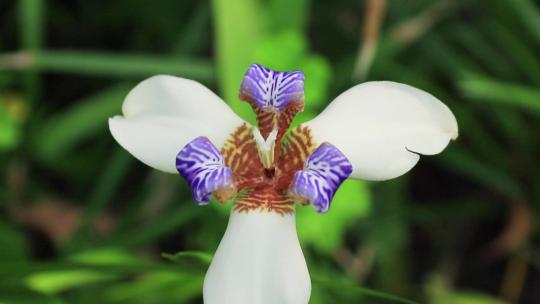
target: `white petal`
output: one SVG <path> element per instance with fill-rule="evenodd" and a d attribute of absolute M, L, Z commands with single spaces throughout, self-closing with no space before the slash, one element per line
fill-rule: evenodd
<path fill-rule="evenodd" d="M 216 147 L 220 148 L 234 130 L 244 122 L 216 95 L 200 83 L 191 80 L 170 76 L 160 75 L 146 79 L 133 88 L 127 96 L 122 106 L 123 116 L 117 116 L 109 120 L 109 127 L 113 136 L 119 144 L 142 162 L 159 170 L 176 173 L 175 163 L 176 155 L 187 143 L 199 136 L 207 136 Z"/>
<path fill-rule="evenodd" d="M 319 144 L 326 141 L 334 145 L 344 153 L 353 165 L 352 177 L 370 180 L 382 180 L 394 178 L 407 172 L 419 161 L 419 154 L 430 155 L 440 153 L 447 145 L 450 140 L 458 136 L 458 127 L 455 117 L 446 105 L 428 93 L 407 85 L 387 81 L 361 83 L 338 96 L 319 116 L 305 124 L 310 127 L 314 138 Z"/>
<path fill-rule="evenodd" d="M 258 211 L 250 211 L 246 213 L 240 213 L 232 211 L 227 229 L 205 277 L 203 292 L 205 304 L 307 304 L 310 296 L 311 286 L 308 270 L 299 243 L 296 231 L 294 214 L 280 215 L 274 212 Z"/>

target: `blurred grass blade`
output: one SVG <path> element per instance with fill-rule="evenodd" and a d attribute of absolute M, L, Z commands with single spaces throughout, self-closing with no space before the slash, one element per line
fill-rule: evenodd
<path fill-rule="evenodd" d="M 133 266 L 137 267 L 141 265 L 146 264 L 146 260 L 143 258 L 135 255 L 133 252 L 116 247 L 106 247 L 104 248 L 92 249 L 85 251 L 80 252 L 68 257 L 69 260 L 78 263 L 86 265 L 107 266 L 119 266 L 117 265 Z"/>
<path fill-rule="evenodd" d="M 45 295 L 34 291 L 27 288 L 23 286 L 18 286 L 15 288 L 9 288 L 9 290 L 0 290 L 0 303 L 13 304 L 37 304 L 35 303 L 44 304 L 62 304 L 66 303 L 55 296 Z"/>
<path fill-rule="evenodd" d="M 32 137 L 33 151 L 38 158 L 47 162 L 57 160 L 77 144 L 86 139 L 96 134 L 104 131 L 108 129 L 107 119 L 112 116 L 120 113 L 121 105 L 124 98 L 132 85 L 121 84 L 105 90 L 93 96 L 88 97 L 75 103 L 69 108 L 62 113 L 57 114 L 43 122 L 40 127 L 35 130 Z"/>
<path fill-rule="evenodd" d="M 26 51 L 37 51 L 42 47 L 43 43 L 45 1 L 41 0 L 19 0 L 18 5 L 19 39 L 23 49 Z M 41 93 L 41 84 L 39 75 L 35 69 L 29 69 L 23 76 L 23 83 L 25 95 L 30 110 L 37 102 Z"/>
<path fill-rule="evenodd" d="M 212 254 L 206 253 L 207 252 L 191 251 L 185 251 L 181 252 L 178 252 L 174 254 L 162 253 L 162 256 L 168 260 L 177 263 L 185 259 L 194 259 L 205 264 L 209 265 L 212 259 Z"/>
<path fill-rule="evenodd" d="M 26 253 L 28 245 L 24 235 L 20 230 L 15 227 L 9 225 L 3 221 L 0 221 L 0 261 L 8 262 L 18 260 L 24 260 L 26 257 Z"/>
<path fill-rule="evenodd" d="M 194 14 L 190 17 L 185 26 L 178 35 L 174 44 L 175 45 L 174 50 L 180 54 L 195 54 L 203 52 L 206 47 L 212 43 L 200 32 L 209 32 L 211 26 L 209 21 L 211 17 L 210 6 L 209 2 L 201 2 L 203 1 L 197 3 L 198 7 Z"/>
<path fill-rule="evenodd" d="M 386 12 L 386 0 L 369 0 L 365 2 L 364 20 L 361 39 L 362 43 L 357 55 L 355 66 L 353 70 L 353 79 L 359 81 L 363 81 L 368 73 L 374 58 L 380 37 L 380 33 Z"/>
<path fill-rule="evenodd" d="M 535 37 L 538 43 L 540 40 L 540 11 L 536 5 L 539 3 L 529 0 L 514 0 L 512 1 L 507 1 L 508 4 L 512 5 L 519 18 L 529 30 Z"/>
<path fill-rule="evenodd" d="M 381 38 L 379 50 L 374 59 L 373 67 L 380 65 L 384 66 L 384 62 L 394 57 L 402 51 L 406 49 L 412 44 L 416 43 L 430 31 L 436 23 L 453 12 L 458 7 L 457 2 L 444 0 L 434 2 L 425 9 L 415 15 L 405 19 L 394 25 Z M 394 4 L 388 6 L 391 9 Z M 390 11 L 389 14 L 393 13 Z"/>
<path fill-rule="evenodd" d="M 408 184 L 409 176 L 403 176 L 403 177 L 389 181 L 383 184 L 375 184 L 372 188 L 372 211 L 369 218 L 369 243 L 375 253 L 374 264 L 376 284 L 378 288 L 397 294 L 410 294 L 414 288 L 410 283 L 412 280 L 410 269 L 411 265 L 407 263 L 402 263 L 403 260 L 409 260 L 411 256 L 410 248 L 406 240 L 410 239 L 411 228 L 410 219 L 406 216 L 408 208 L 409 194 L 407 190 Z"/>
<path fill-rule="evenodd" d="M 390 294 L 375 290 L 356 286 L 349 283 L 344 283 L 334 280 L 325 279 L 317 277 L 313 277 L 312 281 L 314 285 L 323 288 L 333 289 L 337 290 L 341 293 L 349 293 L 361 295 L 372 298 L 376 298 L 389 301 L 393 303 L 414 304 L 418 304 L 416 302 L 396 296 Z"/>
<path fill-rule="evenodd" d="M 107 164 L 104 166 L 103 173 L 97 181 L 97 185 L 91 193 L 88 202 L 88 207 L 84 213 L 85 218 L 84 223 L 88 224 L 105 209 L 106 205 L 114 194 L 117 188 L 127 173 L 129 165 L 133 163 L 134 158 L 122 148 L 116 147 Z"/>
<path fill-rule="evenodd" d="M 505 51 L 507 57 L 508 57 L 517 64 L 523 73 L 532 81 L 537 85 L 540 85 L 540 62 L 537 55 L 534 50 L 529 48 L 511 29 L 504 25 L 493 20 L 491 20 L 481 25 L 490 36 L 493 41 L 497 43 L 497 47 Z"/>
<path fill-rule="evenodd" d="M 210 62 L 194 58 L 148 55 L 106 53 L 99 51 L 82 51 L 48 50 L 47 51 L 23 52 L 12 54 L 5 54 L 0 57 L 0 70 L 8 68 L 17 69 L 35 69 L 40 71 L 51 72 L 69 73 L 96 76 L 133 77 L 145 77 L 157 74 L 170 74 L 209 82 L 213 81 L 213 68 Z"/>
<path fill-rule="evenodd" d="M 457 44 L 467 50 L 468 56 L 481 63 L 485 70 L 486 70 L 501 78 L 504 77 L 507 79 L 517 79 L 517 74 L 513 65 L 509 62 L 508 58 L 502 55 L 498 47 L 492 45 L 492 42 L 483 37 L 483 33 L 478 31 L 470 31 L 466 25 L 462 24 L 457 24 L 452 26 L 450 33 Z"/>
<path fill-rule="evenodd" d="M 132 232 L 138 227 L 131 227 L 114 235 L 109 239 L 102 242 L 107 246 L 134 247 L 143 245 L 174 231 L 179 227 L 189 221 L 197 218 L 198 214 L 203 211 L 204 208 L 195 208 L 189 205 L 186 205 L 182 207 L 170 210 L 153 219 L 150 223 L 144 225 L 145 228 L 137 233 Z M 140 223 L 136 226 L 140 227 Z"/>
<path fill-rule="evenodd" d="M 297 224 L 298 234 L 303 246 L 312 246 L 321 252 L 330 254 L 338 250 L 343 245 L 348 227 L 360 220 L 368 215 L 371 207 L 369 190 L 365 182 L 356 180 L 346 180 L 340 187 L 332 201 L 331 211 L 323 216 L 315 211 L 310 207 L 297 208 Z"/>
<path fill-rule="evenodd" d="M 132 156 L 120 147 L 116 147 L 108 162 L 104 165 L 102 174 L 96 181 L 96 185 L 90 192 L 85 211 L 82 215 L 81 225 L 76 234 L 68 244 L 70 249 L 81 247 L 81 243 L 88 243 L 88 237 L 91 233 L 92 225 L 95 221 L 103 212 L 111 200 L 117 189 L 127 174 L 129 166 L 133 163 L 134 159 Z"/>
<path fill-rule="evenodd" d="M 216 48 L 220 91 L 221 89 L 221 95 L 241 117 L 249 121 L 253 122 L 253 114 L 250 106 L 246 103 L 238 101 L 238 90 L 243 76 L 249 65 L 253 63 L 255 47 L 257 46 L 261 32 L 261 27 L 262 10 L 257 8 L 258 1 L 252 0 L 213 0 L 214 27 L 216 35 Z"/>
<path fill-rule="evenodd" d="M 269 0 L 268 21 L 271 22 L 270 26 L 272 31 L 276 33 L 283 31 L 288 31 L 303 32 L 306 25 L 309 10 L 310 0 L 298 0 L 294 1 L 284 0 Z"/>
<path fill-rule="evenodd" d="M 26 281 L 29 288 L 47 294 L 55 294 L 68 289 L 80 286 L 114 279 L 115 276 L 96 271 L 76 269 L 70 270 L 39 272 L 29 275 Z"/>
<path fill-rule="evenodd" d="M 37 50 L 42 46 L 44 25 L 43 19 L 44 11 L 44 1 L 40 0 L 18 0 L 19 26 L 20 32 L 19 32 L 21 43 L 24 49 L 29 50 Z"/>
<path fill-rule="evenodd" d="M 504 82 L 487 78 L 483 76 L 467 74 L 464 79 L 459 82 L 459 86 L 464 95 L 475 100 L 495 104 L 505 104 L 526 110 L 540 116 L 540 88 L 535 88 L 522 85 Z"/>
<path fill-rule="evenodd" d="M 458 146 L 454 145 L 448 148 L 445 152 L 439 156 L 443 161 L 447 168 L 447 169 L 464 175 L 486 186 L 490 189 L 496 191 L 512 200 L 519 200 L 523 198 L 524 193 L 519 183 L 518 183 L 504 172 L 480 161 L 469 155 L 471 154 Z"/>
<path fill-rule="evenodd" d="M 204 281 L 203 272 L 199 274 L 190 274 L 178 271 L 156 271 L 142 274 L 135 280 L 126 280 L 115 284 L 99 295 L 101 299 L 92 299 L 94 303 L 128 303 L 132 304 L 183 303 L 200 303 L 200 301 L 196 301 L 200 296 Z"/>
<path fill-rule="evenodd" d="M 502 135 L 504 135 L 506 140 L 509 145 L 515 145 L 523 149 L 533 151 L 535 143 L 529 140 L 534 137 L 533 132 L 530 128 L 524 115 L 516 109 L 506 109 L 502 107 L 495 107 L 491 109 L 496 127 L 500 130 Z"/>

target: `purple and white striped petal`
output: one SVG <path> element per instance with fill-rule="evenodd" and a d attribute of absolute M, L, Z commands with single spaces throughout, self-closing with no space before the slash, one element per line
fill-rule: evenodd
<path fill-rule="evenodd" d="M 265 110 L 272 108 L 282 113 L 291 102 L 295 102 L 303 104 L 304 100 L 304 75 L 301 71 L 283 72 L 275 71 L 258 64 L 252 64 L 246 73 L 241 84 L 240 94 L 244 100 L 251 102 L 253 106 L 261 110 Z"/>
<path fill-rule="evenodd" d="M 176 161 L 176 167 L 181 176 L 185 178 L 191 188 L 194 200 L 200 205 L 208 204 L 211 197 L 212 192 L 227 188 L 234 188 L 233 175 L 232 170 L 224 165 L 224 158 L 217 148 L 213 145 L 207 137 L 199 137 L 189 143 L 177 154 Z"/>
<path fill-rule="evenodd" d="M 344 180 L 352 173 L 352 165 L 344 154 L 330 143 L 323 143 L 309 155 L 304 165 L 304 169 L 295 173 L 290 189 L 290 193 L 294 196 L 307 199 L 318 212 L 324 212 L 328 211 L 331 201 L 335 193 Z"/>

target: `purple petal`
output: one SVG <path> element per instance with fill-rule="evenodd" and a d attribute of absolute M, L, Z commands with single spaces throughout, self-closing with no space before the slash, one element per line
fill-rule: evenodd
<path fill-rule="evenodd" d="M 308 156 L 304 166 L 304 170 L 298 171 L 294 175 L 290 191 L 292 195 L 307 199 L 318 212 L 326 212 L 336 191 L 342 183 L 352 172 L 352 165 L 343 153 L 331 144 L 327 143 L 323 143 Z"/>
<path fill-rule="evenodd" d="M 304 94 L 304 75 L 301 71 L 283 72 L 275 71 L 258 64 L 252 64 L 244 76 L 241 86 L 241 96 L 248 101 L 254 106 L 261 110 L 265 110 L 272 107 L 281 113 L 291 102 L 299 102 L 303 104 Z"/>
<path fill-rule="evenodd" d="M 211 197 L 212 192 L 225 188 L 229 188 L 234 187 L 232 170 L 224 165 L 224 160 L 222 155 L 216 147 L 212 144 L 208 138 L 204 137 L 199 137 L 189 143 L 177 154 L 176 161 L 176 167 L 181 176 L 185 178 L 191 188 L 194 200 L 201 205 L 208 204 Z"/>

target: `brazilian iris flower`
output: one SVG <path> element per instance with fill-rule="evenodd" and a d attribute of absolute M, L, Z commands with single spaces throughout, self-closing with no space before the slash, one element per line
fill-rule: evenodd
<path fill-rule="evenodd" d="M 208 204 L 212 196 L 221 203 L 234 202 L 227 228 L 205 276 L 203 292 L 204 303 L 263 304 L 308 304 L 311 291 L 310 275 L 297 237 L 295 222 L 295 203 L 312 206 L 316 212 L 328 212 L 334 194 L 345 179 L 350 178 L 379 181 L 398 177 L 412 168 L 422 155 L 439 154 L 458 133 L 457 122 L 449 108 L 429 93 L 407 85 L 388 81 L 368 82 L 354 86 L 337 97 L 316 118 L 288 130 L 295 115 L 304 109 L 304 75 L 301 71 L 283 72 L 275 71 L 254 63 L 247 71 L 240 86 L 239 98 L 248 102 L 256 113 L 258 125 L 253 126 L 241 119 L 216 95 L 200 83 L 182 78 L 160 75 L 144 80 L 129 92 L 122 106 L 123 115 L 110 118 L 109 125 L 112 134 L 119 144 L 142 162 L 158 170 L 180 174 L 190 186 L 194 200 L 200 205 Z"/>

